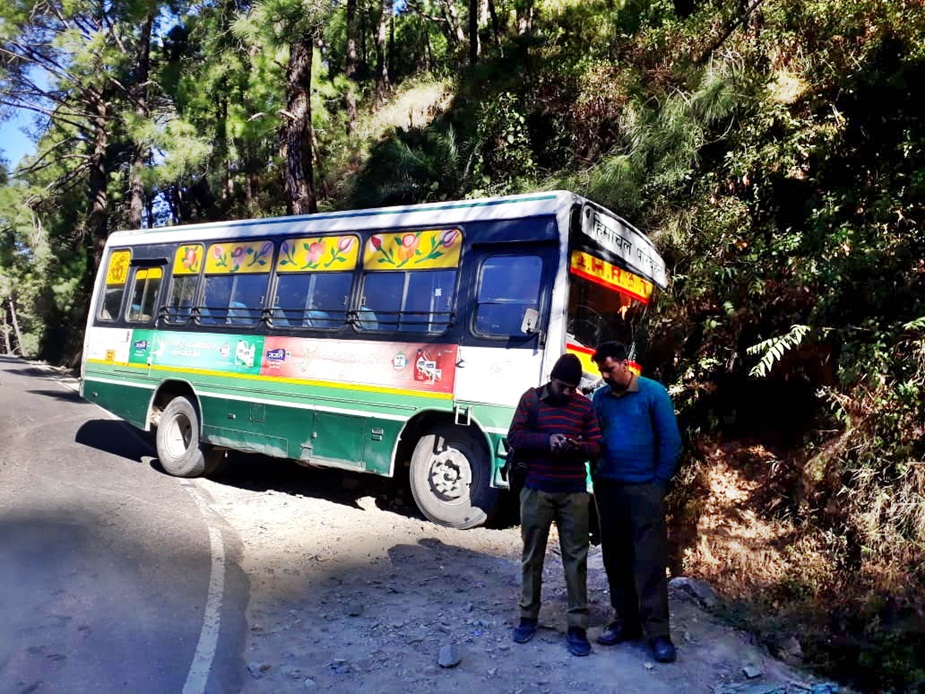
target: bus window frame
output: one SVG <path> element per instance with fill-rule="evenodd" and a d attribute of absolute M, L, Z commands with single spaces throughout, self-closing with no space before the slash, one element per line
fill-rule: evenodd
<path fill-rule="evenodd" d="M 365 249 L 372 237 L 381 234 L 406 234 L 421 231 L 442 232 L 457 231 L 463 238 L 456 267 L 430 268 L 405 268 L 370 270 L 363 266 L 362 252 L 357 266 L 347 323 L 352 326 L 354 333 L 365 338 L 375 335 L 414 337 L 429 339 L 447 335 L 457 326 L 461 310 L 459 305 L 461 286 L 471 243 L 468 239 L 468 233 L 464 224 L 437 225 L 414 228 L 393 228 L 376 230 L 361 234 L 361 249 Z M 433 312 L 438 316 L 447 316 L 440 330 L 419 330 L 417 325 L 427 325 L 427 323 L 414 324 L 414 329 L 402 329 L 401 324 L 405 313 L 419 314 L 423 312 L 390 311 L 385 313 L 391 320 L 384 321 L 365 303 L 367 278 L 372 275 L 403 274 L 407 277 L 403 289 L 402 306 L 406 303 L 409 275 L 437 272 L 451 270 L 456 273 L 452 283 L 452 300 L 448 311 Z M 363 326 L 369 322 L 375 322 L 376 327 Z M 383 323 L 389 327 L 380 328 Z"/>
<path fill-rule="evenodd" d="M 129 277 L 125 285 L 127 295 L 131 290 L 131 296 L 123 311 L 123 317 L 125 322 L 131 325 L 153 325 L 160 316 L 162 308 L 162 299 L 164 288 L 167 284 L 165 269 L 168 263 L 166 259 L 155 259 L 153 260 L 139 260 L 131 262 Z M 137 287 L 135 286 L 139 270 L 159 269 L 161 274 L 158 280 L 158 286 L 155 292 L 154 302 L 151 314 L 139 314 L 139 318 L 133 317 L 132 312 Z M 140 319 L 141 316 L 147 316 L 144 320 Z"/>
<path fill-rule="evenodd" d="M 548 304 L 552 281 L 549 255 L 542 247 L 529 249 L 512 247 L 496 247 L 484 246 L 478 258 L 473 273 L 472 293 L 469 303 L 469 331 L 476 339 L 494 342 L 527 342 L 546 332 L 548 318 Z M 499 257 L 534 257 L 540 260 L 540 269 L 538 293 L 535 309 L 539 314 L 539 319 L 533 332 L 501 335 L 481 332 L 477 329 L 478 311 L 480 305 L 479 297 L 483 281 L 483 270 L 487 261 Z M 520 305 L 529 308 L 526 304 L 511 302 L 512 305 Z"/>
<path fill-rule="evenodd" d="M 357 269 L 320 273 L 280 272 L 274 268 L 271 294 L 273 306 L 264 308 L 265 318 L 269 328 L 274 332 L 279 331 L 305 333 L 319 331 L 327 335 L 332 335 L 343 331 L 347 326 L 351 324 L 352 304 L 357 282 Z M 343 313 L 343 320 L 339 325 L 331 326 L 305 325 L 304 321 L 312 318 L 307 314 L 311 311 L 325 311 L 330 310 L 325 308 L 313 309 L 303 308 L 303 319 L 303 324 L 280 325 L 274 322 L 277 318 L 277 312 L 282 312 L 287 309 L 278 306 L 279 294 L 279 283 L 282 278 L 288 276 L 315 276 L 314 282 L 317 283 L 317 277 L 334 274 L 350 276 L 350 284 L 344 300 Z M 314 292 L 305 296 L 306 303 Z"/>
<path fill-rule="evenodd" d="M 127 272 L 124 282 L 109 284 L 104 278 L 104 286 L 94 318 L 95 321 L 107 324 L 116 324 L 124 321 L 127 311 L 125 307 L 128 290 L 128 280 L 132 273 L 134 248 L 121 246 L 111 248 L 106 260 L 107 273 L 114 256 L 118 253 L 128 253 Z M 119 290 L 121 294 L 115 313 L 108 310 L 106 298 L 112 290 Z"/>
<path fill-rule="evenodd" d="M 158 311 L 159 323 L 172 327 L 186 327 L 192 324 L 196 325 L 197 311 L 199 307 L 200 297 L 204 283 L 203 279 L 204 275 L 205 261 L 201 261 L 201 266 L 197 272 L 189 273 L 175 273 L 175 266 L 177 254 L 180 248 L 199 245 L 201 253 L 205 253 L 206 244 L 202 241 L 194 241 L 192 242 L 182 242 L 170 245 L 169 258 L 167 262 L 169 269 L 169 280 L 164 283 L 166 288 L 163 294 L 163 303 Z M 171 317 L 171 307 L 169 303 L 173 295 L 177 278 L 194 278 L 195 286 L 192 293 L 189 306 L 184 308 L 187 313 L 183 319 Z M 180 310 L 179 306 L 176 310 L 178 315 Z"/>
<path fill-rule="evenodd" d="M 368 272 L 364 270 L 361 274 L 353 308 L 349 320 L 357 333 L 364 335 L 381 334 L 385 333 L 407 336 L 423 336 L 430 337 L 446 335 L 455 325 L 458 312 L 459 289 L 462 272 L 461 265 L 453 268 L 383 270 Z M 452 298 L 450 310 L 433 312 L 427 315 L 446 316 L 446 321 L 431 321 L 427 323 L 412 323 L 412 329 L 404 329 L 401 325 L 407 314 L 418 316 L 424 312 L 404 310 L 409 293 L 410 277 L 450 271 L 454 273 L 452 284 Z M 402 289 L 402 307 L 399 311 L 376 312 L 367 305 L 366 298 L 367 279 L 371 276 L 385 276 L 387 275 L 403 275 L 405 280 Z M 363 323 L 370 319 L 362 317 L 366 314 L 372 314 L 377 327 L 363 327 Z M 440 325 L 442 329 L 436 330 L 422 330 L 418 327 L 432 324 Z M 380 314 L 386 315 L 390 320 L 382 320 Z M 388 326 L 383 329 L 377 326 L 384 324 Z"/>
<path fill-rule="evenodd" d="M 257 331 L 263 325 L 267 324 L 268 310 L 268 301 L 271 297 L 271 288 L 275 289 L 275 264 L 281 245 L 275 237 L 254 237 L 246 240 L 238 239 L 212 240 L 203 244 L 205 255 L 199 275 L 196 304 L 192 307 L 191 322 L 201 329 L 214 330 L 228 329 Z M 214 247 L 236 243 L 241 244 L 263 244 L 270 243 L 272 247 L 267 269 L 259 272 L 208 272 L 208 255 Z M 234 307 L 235 279 L 244 276 L 261 276 L 265 278 L 264 289 L 257 306 Z M 204 304 L 209 277 L 233 277 L 232 284 L 228 299 L 228 305 L 223 308 L 207 306 Z M 209 311 L 208 315 L 215 322 L 203 322 L 202 309 Z M 244 318 L 232 314 L 236 311 L 246 311 Z M 212 317 L 213 311 L 220 313 Z"/>

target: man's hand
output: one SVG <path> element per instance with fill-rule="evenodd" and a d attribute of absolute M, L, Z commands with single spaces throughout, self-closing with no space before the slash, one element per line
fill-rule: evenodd
<path fill-rule="evenodd" d="M 567 437 L 562 434 L 551 434 L 549 441 L 550 449 L 555 452 L 565 450 L 567 447 Z"/>

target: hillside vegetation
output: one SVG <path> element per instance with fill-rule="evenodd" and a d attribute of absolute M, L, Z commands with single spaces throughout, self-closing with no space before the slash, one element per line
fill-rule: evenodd
<path fill-rule="evenodd" d="M 673 571 L 708 578 L 728 597 L 726 615 L 756 630 L 771 648 L 793 658 L 795 636 L 806 664 L 865 690 L 912 690 L 925 683 L 925 214 L 925 123 L 916 92 L 925 75 L 925 5 L 916 0 L 217 0 L 211 2 L 143 0 L 7 0 L 0 9 L 0 116 L 24 108 L 35 115 L 36 154 L 14 168 L 0 166 L 0 327 L 9 335 L 15 311 L 23 353 L 65 363 L 78 354 L 90 283 L 105 238 L 114 229 L 474 197 L 544 189 L 569 188 L 617 211 L 650 235 L 669 265 L 671 285 L 652 306 L 645 368 L 672 388 L 689 443 L 672 498 Z"/>

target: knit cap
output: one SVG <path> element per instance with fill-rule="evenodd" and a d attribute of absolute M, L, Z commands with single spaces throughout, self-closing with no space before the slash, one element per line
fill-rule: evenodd
<path fill-rule="evenodd" d="M 583 369 L 579 359 L 575 354 L 566 353 L 559 358 L 553 368 L 550 375 L 552 379 L 557 379 L 569 385 L 577 387 L 581 381 Z"/>

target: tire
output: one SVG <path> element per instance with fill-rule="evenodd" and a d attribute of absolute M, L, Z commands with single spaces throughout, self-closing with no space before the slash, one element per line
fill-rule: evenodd
<path fill-rule="evenodd" d="M 216 473 L 225 458 L 225 451 L 214 448 L 200 442 L 200 424 L 197 410 L 187 398 L 180 396 L 170 401 L 162 414 L 157 430 L 156 445 L 159 461 L 164 470 L 173 476 L 189 478 Z"/>
<path fill-rule="evenodd" d="M 419 439 L 412 456 L 409 478 L 412 494 L 419 509 L 429 520 L 440 525 L 461 529 L 478 527 L 490 520 L 498 508 L 499 492 L 490 486 L 490 459 L 489 450 L 483 438 L 470 427 L 443 425 Z"/>

